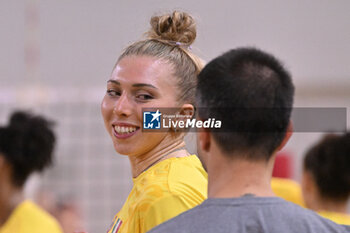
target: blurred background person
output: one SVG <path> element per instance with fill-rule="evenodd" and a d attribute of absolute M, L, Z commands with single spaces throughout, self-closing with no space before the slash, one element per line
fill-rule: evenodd
<path fill-rule="evenodd" d="M 271 182 L 271 186 L 274 193 L 278 196 L 284 199 L 300 206 L 304 207 L 304 204 L 302 196 L 301 188 L 300 184 L 292 179 L 288 178 L 286 178 L 272 177 Z"/>
<path fill-rule="evenodd" d="M 85 225 L 83 212 L 79 203 L 75 197 L 67 195 L 68 196 L 58 196 L 50 190 L 40 189 L 35 195 L 34 202 L 44 209 L 57 219 L 64 233 L 81 232 L 85 231 L 86 227 Z"/>
<path fill-rule="evenodd" d="M 304 158 L 303 168 L 302 185 L 303 195 L 306 207 L 318 212 L 320 215 L 340 224 L 350 225 L 350 216 L 347 212 L 347 205 L 349 201 L 350 193 L 350 134 L 349 132 L 342 135 L 335 135 L 329 134 L 325 136 L 308 150 Z"/>
<path fill-rule="evenodd" d="M 0 128 L 0 233 L 62 233 L 61 229 L 57 221 L 49 214 L 31 201 L 25 199 L 23 189 L 25 183 L 30 174 L 37 171 L 41 171 L 52 163 L 54 146 L 55 146 L 55 136 L 53 130 L 51 129 L 52 123 L 40 116 L 36 116 L 23 112 L 14 112 L 11 117 L 9 124 Z"/>
<path fill-rule="evenodd" d="M 85 229 L 87 228 L 83 225 L 85 225 L 83 221 L 83 215 L 81 211 L 80 207 L 75 200 L 64 199 L 60 200 L 59 200 L 56 211 L 54 215 L 56 217 L 62 228 L 64 233 L 81 232 Z"/>

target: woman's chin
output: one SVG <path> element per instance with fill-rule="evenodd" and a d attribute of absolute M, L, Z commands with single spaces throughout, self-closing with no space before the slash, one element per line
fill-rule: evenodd
<path fill-rule="evenodd" d="M 126 156 L 130 155 L 130 151 L 124 149 L 116 148 L 115 147 L 115 151 L 119 154 L 125 156 Z"/>
<path fill-rule="evenodd" d="M 114 145 L 114 148 L 117 153 L 124 156 L 129 156 L 135 153 L 134 148 L 132 148 L 124 146 L 118 145 Z"/>

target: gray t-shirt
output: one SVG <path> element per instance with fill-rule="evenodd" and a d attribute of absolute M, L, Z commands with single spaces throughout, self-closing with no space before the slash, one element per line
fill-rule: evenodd
<path fill-rule="evenodd" d="M 200 205 L 152 229 L 149 233 L 170 233 L 174 232 L 181 233 L 227 233 L 231 232 L 236 233 L 334 233 L 350 232 L 350 226 L 339 225 L 331 221 L 320 216 L 314 212 L 303 208 L 277 197 L 259 197 L 245 196 L 238 198 L 223 198 L 207 199 Z"/>

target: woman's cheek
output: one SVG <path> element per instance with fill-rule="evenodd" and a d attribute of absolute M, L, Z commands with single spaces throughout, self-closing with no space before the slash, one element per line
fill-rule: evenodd
<path fill-rule="evenodd" d="M 105 122 L 109 120 L 113 113 L 113 102 L 107 97 L 109 96 L 105 96 L 102 101 L 101 106 L 101 112 Z"/>

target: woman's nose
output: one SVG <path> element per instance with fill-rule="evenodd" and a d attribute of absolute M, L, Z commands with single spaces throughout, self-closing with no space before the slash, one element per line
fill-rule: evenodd
<path fill-rule="evenodd" d="M 129 99 L 126 93 L 123 93 L 120 97 L 116 102 L 114 107 L 113 112 L 114 113 L 120 116 L 127 116 L 131 115 L 132 109 L 133 108 L 132 104 Z"/>

